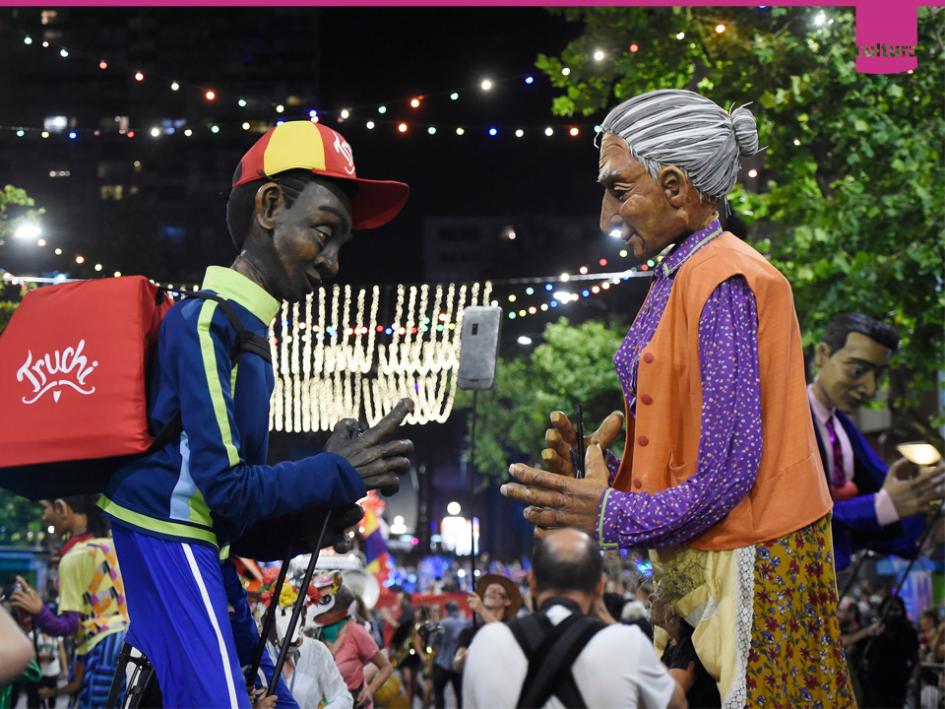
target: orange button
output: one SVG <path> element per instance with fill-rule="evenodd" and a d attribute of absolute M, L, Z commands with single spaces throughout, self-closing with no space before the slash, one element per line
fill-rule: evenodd
<path fill-rule="evenodd" d="M 651 396 L 647 394 L 645 394 L 640 397 L 641 402 L 645 405 L 651 405 L 653 400 Z"/>
<path fill-rule="evenodd" d="M 644 446 L 644 447 L 648 445 L 649 441 L 648 437 L 644 435 L 642 435 L 638 437 L 637 441 L 639 445 Z"/>
<path fill-rule="evenodd" d="M 638 479 L 637 479 L 633 481 L 633 483 L 634 487 L 638 489 L 642 487 L 642 481 Z"/>
<path fill-rule="evenodd" d="M 652 363 L 654 359 L 654 355 L 650 352 L 646 352 L 643 356 L 643 358 L 644 362 L 648 363 Z"/>

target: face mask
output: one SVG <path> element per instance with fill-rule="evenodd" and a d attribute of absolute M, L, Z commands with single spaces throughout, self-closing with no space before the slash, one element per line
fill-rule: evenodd
<path fill-rule="evenodd" d="M 336 642 L 341 630 L 349 618 L 343 618 L 335 623 L 322 628 L 322 635 L 323 639 L 330 643 Z"/>

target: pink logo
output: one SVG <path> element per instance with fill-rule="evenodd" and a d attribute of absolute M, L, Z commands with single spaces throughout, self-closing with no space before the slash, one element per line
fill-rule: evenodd
<path fill-rule="evenodd" d="M 68 347 L 61 351 L 55 350 L 35 360 L 29 349 L 26 359 L 17 372 L 17 381 L 21 382 L 27 380 L 32 387 L 32 398 L 22 397 L 22 403 L 29 405 L 34 403 L 51 390 L 54 402 L 58 403 L 64 387 L 68 387 L 83 395 L 89 395 L 95 392 L 95 387 L 87 385 L 85 381 L 98 365 L 98 361 L 89 362 L 83 351 L 86 341 L 82 338 L 76 347 Z"/>

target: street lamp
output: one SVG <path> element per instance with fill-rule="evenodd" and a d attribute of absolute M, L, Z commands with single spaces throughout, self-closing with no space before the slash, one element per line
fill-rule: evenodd
<path fill-rule="evenodd" d="M 24 221 L 15 230 L 13 235 L 15 239 L 25 241 L 35 241 L 42 235 L 42 229 L 37 223 L 30 221 Z"/>

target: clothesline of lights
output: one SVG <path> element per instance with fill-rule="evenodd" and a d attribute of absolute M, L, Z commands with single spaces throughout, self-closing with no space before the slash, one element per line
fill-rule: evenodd
<path fill-rule="evenodd" d="M 423 93 L 395 99 L 327 109 L 299 108 L 303 102 L 295 96 L 280 102 L 237 95 L 227 96 L 217 88 L 149 72 L 149 76 L 139 67 L 116 67 L 98 53 L 70 50 L 61 44 L 34 40 L 30 33 L 19 29 L 12 29 L 25 46 L 35 46 L 57 52 L 63 60 L 76 56 L 94 62 L 101 72 L 124 71 L 136 85 L 157 79 L 163 81 L 170 92 L 192 91 L 198 93 L 206 105 L 222 105 L 230 100 L 240 109 L 249 110 L 264 107 L 277 115 L 264 119 L 237 121 L 233 124 L 245 131 L 263 132 L 274 123 L 290 118 L 307 118 L 316 122 L 322 117 L 333 116 L 340 123 L 353 119 L 369 131 L 388 124 L 397 136 L 419 131 L 431 136 L 447 133 L 458 135 L 482 133 L 492 138 L 509 135 L 521 139 L 535 131 L 548 137 L 560 133 L 575 138 L 591 128 L 590 124 L 575 123 L 553 126 L 462 125 L 415 121 L 407 119 L 381 119 L 393 108 L 404 106 L 413 111 L 422 110 L 430 99 L 448 97 L 450 102 L 457 102 L 470 92 L 489 93 L 499 85 L 520 82 L 528 88 L 536 83 L 535 74 L 530 72 L 516 74 L 495 79 L 484 77 L 474 84 L 455 89 Z M 208 133 L 217 135 L 230 125 L 210 120 L 193 121 L 179 120 L 137 129 L 116 129 L 116 133 L 132 139 L 137 136 L 157 138 L 180 132 L 186 137 Z M 588 54 L 592 67 L 625 52 L 634 55 L 645 50 L 635 41 L 620 49 L 597 47 Z M 0 130 L 15 132 L 21 138 L 37 134 L 44 138 L 50 138 L 54 131 L 30 126 L 0 126 Z M 62 132 L 69 140 L 77 140 L 85 132 L 97 137 L 103 135 L 102 129 L 84 129 L 62 126 Z M 814 27 L 821 28 L 834 22 L 823 10 L 813 17 Z M 714 33 L 720 36 L 726 33 L 728 26 L 724 21 L 713 24 Z M 682 30 L 668 35 L 667 40 L 685 41 L 688 33 Z M 573 73 L 570 66 L 561 66 L 559 72 L 566 77 Z M 592 130 L 599 131 L 599 126 L 594 125 Z M 290 116 L 287 111 L 299 113 Z"/>
<path fill-rule="evenodd" d="M 623 271 L 590 273 L 583 265 L 575 275 L 564 273 L 554 276 L 491 280 L 491 286 L 532 284 L 517 292 L 505 294 L 503 303 L 498 299 L 491 299 L 490 305 L 512 308 L 514 304 L 522 305 L 521 301 L 534 296 L 548 298 L 543 302 L 508 310 L 506 314 L 508 319 L 513 320 L 551 311 L 561 306 L 607 292 L 611 287 L 633 278 L 651 277 L 652 269 L 660 260 L 656 259 Z M 442 312 L 433 317 L 424 317 L 405 324 L 400 322 L 367 324 L 363 322 L 344 323 L 344 327 L 312 327 L 313 332 L 332 338 L 366 334 L 370 329 L 377 334 L 392 336 L 456 330 L 456 323 L 444 321 Z M 2 281 L 25 288 L 30 284 L 45 285 L 64 283 L 82 279 L 69 278 L 63 274 L 53 277 L 15 276 L 7 272 L 2 272 Z M 179 284 L 159 282 L 152 279 L 152 283 L 164 289 L 176 300 L 182 299 L 189 292 L 196 292 L 200 287 L 195 284 Z M 568 284 L 586 283 L 595 282 L 595 284 L 571 291 Z M 121 276 L 117 270 L 113 275 Z"/>
<path fill-rule="evenodd" d="M 416 122 L 400 120 L 378 120 L 370 119 L 360 123 L 352 122 L 352 126 L 371 133 L 387 131 L 401 137 L 412 134 L 421 134 L 429 137 L 440 136 L 485 136 L 491 138 L 508 137 L 517 139 L 562 137 L 577 138 L 590 132 L 600 132 L 600 125 L 582 122 L 502 125 L 489 123 L 473 124 L 447 124 Z M 181 121 L 178 127 L 155 125 L 144 131 L 115 129 L 111 130 L 73 127 L 55 131 L 45 127 L 20 125 L 0 125 L 0 131 L 11 133 L 22 139 L 58 139 L 73 143 L 84 137 L 100 138 L 105 137 L 121 137 L 125 139 L 153 140 L 174 137 L 187 139 L 200 134 L 208 134 L 212 136 L 231 135 L 238 131 L 262 133 L 274 124 L 260 121 L 244 121 L 240 123 L 215 122 L 198 126 L 188 121 Z M 281 125 L 285 120 L 275 120 L 274 125 Z"/>
<path fill-rule="evenodd" d="M 68 49 L 64 44 L 34 40 L 32 34 L 22 29 L 11 29 L 25 46 L 53 50 L 64 60 L 74 57 L 93 64 L 102 72 L 123 71 L 135 85 L 160 80 L 171 93 L 190 92 L 197 94 L 207 105 L 222 105 L 228 100 L 241 109 L 268 108 L 279 114 L 285 113 L 287 105 L 302 103 L 296 96 L 281 101 L 255 98 L 236 94 L 229 96 L 211 84 L 186 81 L 160 73 L 148 72 L 147 76 L 141 66 L 115 66 L 99 53 L 85 50 Z M 452 89 L 427 92 L 385 100 L 324 109 L 311 108 L 308 112 L 310 117 L 333 116 L 340 122 L 348 120 L 354 112 L 367 111 L 386 114 L 390 107 L 404 106 L 414 111 L 421 110 L 430 99 L 447 97 L 452 104 L 458 101 L 469 92 L 489 93 L 501 85 L 513 83 L 531 87 L 536 83 L 536 74 L 530 71 L 496 78 L 482 77 L 474 83 Z M 597 47 L 588 55 L 595 66 L 624 53 L 635 55 L 643 49 L 637 42 L 632 41 L 623 48 Z M 821 10 L 814 19 L 814 24 L 819 27 L 834 22 Z M 717 35 L 723 35 L 729 27 L 725 22 L 716 22 L 712 28 Z M 667 40 L 685 41 L 687 34 L 684 30 L 667 35 Z M 566 77 L 572 73 L 571 66 L 562 66 L 559 73 Z"/>
<path fill-rule="evenodd" d="M 65 250 L 61 247 L 52 245 L 43 235 L 42 228 L 35 221 L 25 220 L 13 229 L 8 239 L 21 242 L 34 242 L 37 248 L 44 250 L 51 250 L 55 256 L 59 256 L 78 266 L 84 266 L 89 260 L 83 255 L 79 253 L 66 254 Z M 69 280 L 63 273 L 59 276 L 49 279 L 32 279 L 35 283 L 56 282 L 62 282 Z M 92 269 L 97 274 L 105 275 L 109 272 L 101 262 L 93 262 Z M 116 270 L 111 274 L 117 278 L 123 274 Z M 8 280 L 6 272 L 4 278 Z"/>
<path fill-rule="evenodd" d="M 471 94 L 489 94 L 504 85 L 512 84 L 529 88 L 537 84 L 536 73 L 530 71 L 495 78 L 486 76 L 480 78 L 474 83 L 443 90 L 432 91 L 389 99 L 331 108 L 299 108 L 304 102 L 294 95 L 281 100 L 260 99 L 237 93 L 230 95 L 211 85 L 191 82 L 154 72 L 146 72 L 139 66 L 120 66 L 109 61 L 99 53 L 69 49 L 65 45 L 44 40 L 35 40 L 29 32 L 22 30 L 14 30 L 24 46 L 46 49 L 58 53 L 63 60 L 78 58 L 95 66 L 103 73 L 123 72 L 133 84 L 140 85 L 161 81 L 173 95 L 188 92 L 198 95 L 207 106 L 231 104 L 246 112 L 263 109 L 279 118 L 292 109 L 302 111 L 306 117 L 316 119 L 320 116 L 332 116 L 341 124 L 349 119 L 355 112 L 373 116 L 386 114 L 393 109 L 402 107 L 414 112 L 423 110 L 430 100 L 444 98 L 451 104 L 455 104 Z"/>

